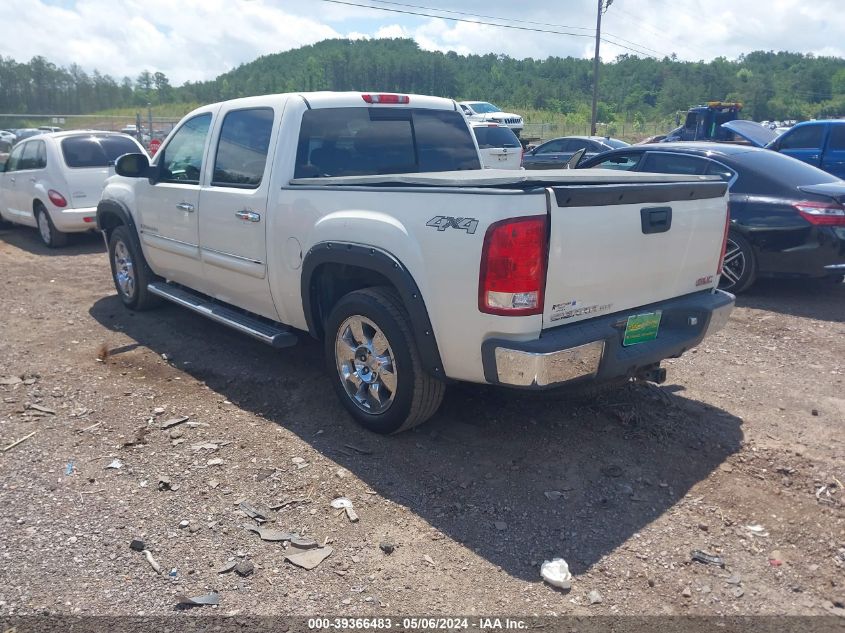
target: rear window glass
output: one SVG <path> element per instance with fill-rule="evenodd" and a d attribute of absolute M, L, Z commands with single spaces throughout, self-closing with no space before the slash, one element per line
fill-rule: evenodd
<path fill-rule="evenodd" d="M 767 150 L 758 150 L 735 155 L 734 160 L 737 164 L 741 165 L 746 169 L 740 171 L 740 181 L 745 178 L 743 171 L 753 173 L 767 181 L 772 181 L 781 186 L 794 187 L 840 181 L 838 178 L 818 168 L 784 154 Z"/>
<path fill-rule="evenodd" d="M 506 147 L 519 147 L 520 143 L 513 131 L 506 127 L 492 126 L 486 126 L 482 127 L 472 127 L 480 149 L 484 149 Z"/>
<path fill-rule="evenodd" d="M 431 172 L 481 169 L 480 162 L 463 115 L 459 112 L 432 110 L 352 107 L 308 110 L 304 113 L 299 137 L 295 174 L 296 178 Z"/>
<path fill-rule="evenodd" d="M 61 148 L 66 165 L 72 168 L 105 167 L 113 164 L 118 157 L 128 153 L 138 153 L 140 150 L 137 144 L 128 137 L 114 135 L 110 136 L 82 136 L 65 138 L 61 142 Z"/>

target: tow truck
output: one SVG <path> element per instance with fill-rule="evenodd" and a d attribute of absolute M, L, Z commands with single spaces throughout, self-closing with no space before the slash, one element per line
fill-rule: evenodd
<path fill-rule="evenodd" d="M 711 101 L 704 104 L 692 107 L 686 113 L 684 124 L 680 126 L 680 117 L 682 113 L 678 113 L 676 120 L 678 127 L 668 133 L 662 142 L 691 141 L 729 141 L 733 139 L 733 133 L 721 127 L 724 123 L 738 119 L 743 104 L 736 102 Z"/>

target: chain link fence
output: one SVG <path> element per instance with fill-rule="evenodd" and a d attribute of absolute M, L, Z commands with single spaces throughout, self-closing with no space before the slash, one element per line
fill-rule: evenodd
<path fill-rule="evenodd" d="M 19 114 L 12 113 L 6 114 L 0 113 L 0 130 L 7 130 L 15 134 L 20 130 L 29 130 L 40 129 L 44 131 L 73 130 L 92 130 L 125 132 L 135 137 L 147 148 L 152 139 L 163 140 L 181 118 L 151 117 L 140 112 L 135 115 L 65 115 L 59 114 L 41 115 Z"/>
<path fill-rule="evenodd" d="M 597 124 L 596 136 L 608 136 L 629 142 L 637 142 L 649 137 L 661 134 L 665 134 L 673 127 L 662 122 L 617 122 L 613 123 L 601 123 Z M 526 123 L 520 136 L 524 140 L 536 144 L 558 137 L 569 136 L 590 136 L 590 123 Z"/>

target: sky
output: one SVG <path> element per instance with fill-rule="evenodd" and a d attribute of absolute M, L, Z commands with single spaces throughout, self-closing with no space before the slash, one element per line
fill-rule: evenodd
<path fill-rule="evenodd" d="M 331 38 L 410 37 L 426 50 L 505 54 L 517 58 L 558 56 L 593 57 L 597 0 L 231 0 L 0 0 L 0 55 L 24 62 L 39 54 L 61 67 L 76 63 L 89 73 L 95 69 L 118 78 L 135 77 L 144 69 L 166 73 L 173 85 L 213 78 L 262 55 L 276 53 Z M 675 54 L 681 60 L 707 60 L 721 56 L 733 59 L 752 50 L 782 50 L 831 56 L 845 56 L 845 16 L 840 0 L 768 0 L 614 0 L 603 16 L 601 58 L 610 62 L 620 54 L 660 57 Z M 520 29 L 496 27 L 478 22 L 506 24 Z M 355 5 L 366 5 L 394 11 L 379 10 Z"/>

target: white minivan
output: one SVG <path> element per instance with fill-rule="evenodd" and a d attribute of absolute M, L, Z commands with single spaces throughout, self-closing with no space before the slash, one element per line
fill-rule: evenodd
<path fill-rule="evenodd" d="M 522 168 L 523 149 L 519 139 L 509 127 L 495 123 L 481 123 L 472 122 L 471 126 L 479 148 L 484 168 L 503 169 L 518 169 Z"/>
<path fill-rule="evenodd" d="M 69 233 L 86 231 L 96 229 L 96 207 L 106 179 L 114 173 L 113 168 L 116 158 L 126 153 L 146 153 L 135 139 L 120 133 L 101 131 L 68 131 L 44 134 L 29 138 L 15 145 L 0 173 L 0 219 L 10 222 L 37 228 L 42 240 L 49 248 L 63 246 Z"/>

